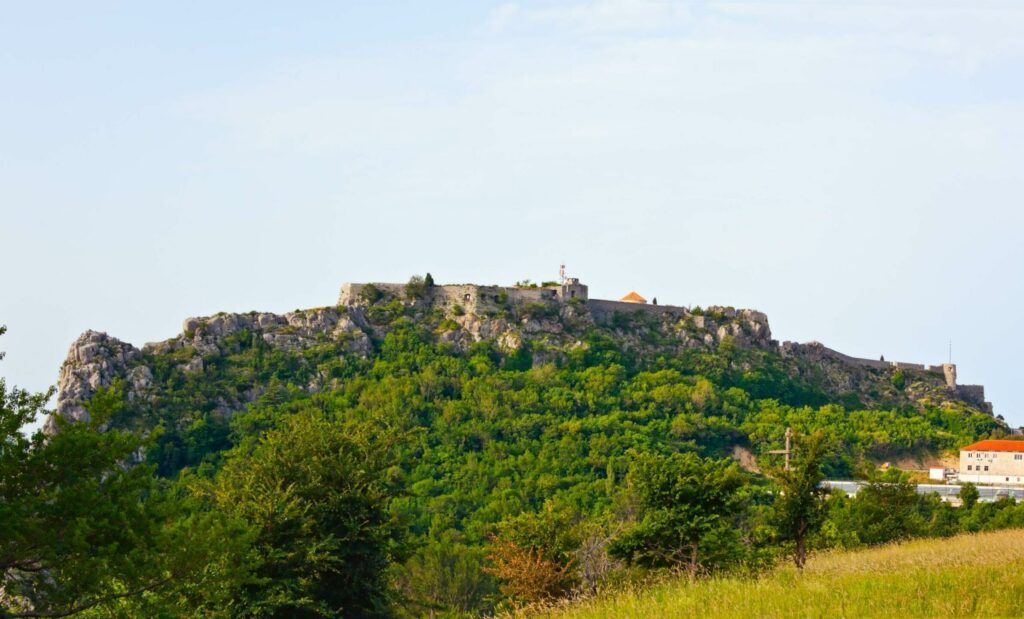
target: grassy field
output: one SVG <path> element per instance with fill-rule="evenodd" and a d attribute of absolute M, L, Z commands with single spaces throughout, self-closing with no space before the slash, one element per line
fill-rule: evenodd
<path fill-rule="evenodd" d="M 943 540 L 925 540 L 855 552 L 821 554 L 810 560 L 803 575 L 786 566 L 757 579 L 722 578 L 692 584 L 684 580 L 667 583 L 642 591 L 613 593 L 562 608 L 530 614 L 551 619 L 697 617 L 1017 617 L 1024 616 L 1024 530 L 1009 530 L 973 535 L 965 535 Z"/>

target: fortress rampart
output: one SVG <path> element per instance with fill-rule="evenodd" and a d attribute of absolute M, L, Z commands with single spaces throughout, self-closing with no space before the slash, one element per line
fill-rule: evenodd
<path fill-rule="evenodd" d="M 780 351 L 784 356 L 796 354 L 802 354 L 806 356 L 831 358 L 849 365 L 881 370 L 898 369 L 932 373 L 943 376 L 948 390 L 955 393 L 962 400 L 974 404 L 991 413 L 992 409 L 991 403 L 985 400 L 984 385 L 958 385 L 956 365 L 951 363 L 936 365 L 928 365 L 895 361 L 889 361 L 852 357 L 829 348 L 818 342 L 813 341 L 805 344 L 787 341 L 782 343 Z"/>
<path fill-rule="evenodd" d="M 712 329 L 718 336 L 746 334 L 761 342 L 775 346 L 779 345 L 772 340 L 767 316 L 760 311 L 714 306 L 701 310 L 681 306 L 661 305 L 589 298 L 588 287 L 574 278 L 568 278 L 562 284 L 542 287 L 512 287 L 472 285 L 436 285 L 424 291 L 419 299 L 434 306 L 454 310 L 457 306 L 464 312 L 481 315 L 501 311 L 509 306 L 535 303 L 556 305 L 572 302 L 583 302 L 595 320 L 606 321 L 621 313 L 638 313 L 680 320 L 692 320 L 696 329 Z M 798 356 L 824 362 L 829 360 L 850 366 L 890 371 L 896 369 L 940 375 L 944 379 L 947 389 L 961 399 L 992 413 L 992 405 L 985 401 L 984 387 L 980 385 L 957 385 L 955 364 L 930 365 L 852 357 L 829 348 L 818 342 L 800 343 L 786 341 L 779 346 L 779 353 L 785 356 Z M 396 283 L 345 283 L 341 287 L 338 305 L 349 306 L 366 302 L 371 294 L 377 293 L 402 299 L 407 297 L 407 285 Z M 732 324 L 718 324 L 721 320 Z"/>
<path fill-rule="evenodd" d="M 467 312 L 480 314 L 500 310 L 505 303 L 519 304 L 534 303 L 557 303 L 563 299 L 563 290 L 567 286 L 530 288 L 518 287 L 467 285 L 437 285 L 426 290 L 424 298 L 435 306 L 453 308 L 457 305 Z M 406 298 L 406 285 L 393 283 L 344 283 L 341 288 L 338 305 L 349 306 L 362 302 L 374 290 L 389 296 Z M 583 290 L 569 288 L 564 291 L 571 298 L 580 298 L 586 302 L 586 287 L 582 286 Z"/>

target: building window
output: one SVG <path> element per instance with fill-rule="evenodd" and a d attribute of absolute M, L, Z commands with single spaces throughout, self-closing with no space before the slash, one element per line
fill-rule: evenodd
<path fill-rule="evenodd" d="M 1020 460 L 1024 459 L 1024 454 L 1015 454 L 1014 457 L 1015 460 Z"/>
<path fill-rule="evenodd" d="M 972 465 L 968 465 L 967 468 L 968 471 L 971 471 L 972 469 Z"/>
<path fill-rule="evenodd" d="M 984 466 L 984 471 L 986 471 L 986 473 L 989 469 L 988 465 Z"/>

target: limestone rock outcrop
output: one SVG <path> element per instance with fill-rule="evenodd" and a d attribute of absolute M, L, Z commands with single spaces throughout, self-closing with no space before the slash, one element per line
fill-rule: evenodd
<path fill-rule="evenodd" d="M 76 421 L 89 421 L 89 414 L 83 405 L 98 389 L 110 386 L 116 378 L 125 378 L 130 396 L 148 387 L 152 380 L 152 375 L 147 368 L 136 368 L 129 370 L 129 362 L 141 359 L 142 353 L 132 345 L 100 332 L 89 330 L 79 336 L 71 346 L 59 374 L 56 413 L 65 419 Z M 47 430 L 52 431 L 54 427 L 52 419 L 47 422 Z"/>

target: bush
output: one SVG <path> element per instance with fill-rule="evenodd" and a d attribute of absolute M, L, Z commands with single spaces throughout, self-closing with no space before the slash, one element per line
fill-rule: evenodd
<path fill-rule="evenodd" d="M 428 288 L 427 282 L 422 276 L 414 275 L 409 280 L 405 287 L 405 293 L 406 299 L 412 301 L 425 298 Z"/>
<path fill-rule="evenodd" d="M 486 570 L 501 580 L 499 587 L 504 594 L 515 600 L 530 603 L 560 597 L 570 590 L 576 582 L 574 571 L 574 553 L 580 544 L 574 525 L 572 513 L 567 510 L 548 507 L 537 513 L 525 512 L 501 523 L 498 535 L 492 537 L 488 558 L 494 566 Z"/>
<path fill-rule="evenodd" d="M 741 513 L 738 491 L 745 484 L 745 478 L 735 463 L 725 460 L 704 460 L 691 453 L 674 453 L 668 456 L 645 454 L 639 458 L 630 476 L 630 481 L 637 495 L 642 512 L 642 520 L 613 542 L 609 550 L 611 555 L 633 564 L 650 567 L 673 567 L 685 569 L 691 577 L 710 572 L 738 563 L 742 559 L 743 548 L 733 519 Z"/>
<path fill-rule="evenodd" d="M 891 377 L 891 381 L 894 387 L 899 390 L 904 390 L 906 383 L 906 378 L 904 373 L 902 369 L 896 369 Z"/>
<path fill-rule="evenodd" d="M 556 306 L 540 302 L 530 302 L 523 305 L 519 308 L 519 314 L 524 317 L 531 319 L 542 319 L 552 317 L 557 315 L 558 310 Z"/>
<path fill-rule="evenodd" d="M 373 284 L 368 284 L 359 292 L 360 299 L 371 305 L 383 298 L 384 294 L 378 287 Z"/>

